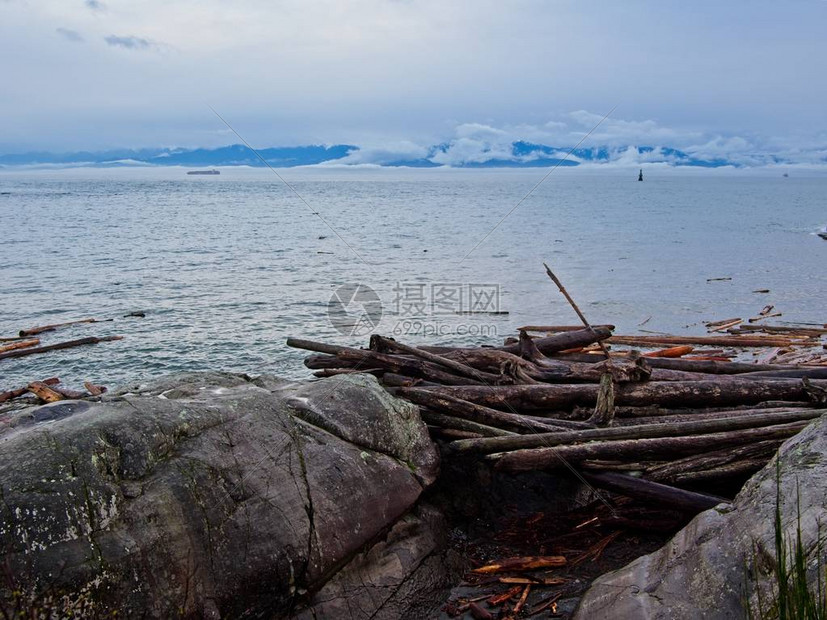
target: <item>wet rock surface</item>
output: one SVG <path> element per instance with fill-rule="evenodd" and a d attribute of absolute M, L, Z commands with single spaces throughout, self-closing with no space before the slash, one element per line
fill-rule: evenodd
<path fill-rule="evenodd" d="M 414 406 L 390 398 L 370 376 L 339 377 L 305 384 L 219 373 L 177 375 L 148 385 L 128 386 L 97 402 L 69 401 L 15 411 L 0 434 L 0 544 L 8 575 L 3 586 L 6 610 L 33 602 L 55 610 L 79 610 L 90 616 L 117 610 L 121 616 L 289 617 L 310 601 L 309 617 L 339 617 L 330 605 L 350 591 L 383 592 L 371 613 L 378 617 L 400 617 L 408 607 L 420 604 L 416 591 L 445 580 L 444 567 L 435 558 L 440 551 L 441 519 L 423 508 L 409 512 L 438 472 L 438 457 Z M 358 581 L 367 569 L 370 582 Z"/>
<path fill-rule="evenodd" d="M 595 619 L 650 619 L 747 618 L 747 597 L 753 610 L 758 610 L 757 596 L 760 588 L 766 603 L 772 591 L 772 567 L 775 557 L 774 547 L 776 498 L 780 498 L 783 530 L 788 541 L 796 540 L 799 514 L 802 544 L 810 560 L 808 578 L 817 579 L 817 565 L 824 566 L 824 558 L 818 563 L 815 558 L 819 551 L 823 552 L 823 525 L 827 520 L 827 417 L 823 417 L 783 444 L 775 458 L 762 470 L 748 481 L 731 505 L 722 505 L 700 514 L 660 549 L 596 580 L 584 597 L 575 616 L 578 620 Z"/>

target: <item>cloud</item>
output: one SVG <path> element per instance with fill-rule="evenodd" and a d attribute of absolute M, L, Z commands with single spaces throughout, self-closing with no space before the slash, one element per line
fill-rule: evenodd
<path fill-rule="evenodd" d="M 156 49 L 157 45 L 148 39 L 134 36 L 122 36 L 111 35 L 104 37 L 105 42 L 112 47 L 120 47 L 135 50 L 149 50 Z"/>
<path fill-rule="evenodd" d="M 101 12 L 106 10 L 106 5 L 98 0 L 85 0 L 86 7 L 93 11 Z"/>
<path fill-rule="evenodd" d="M 68 28 L 58 27 L 55 32 L 64 38 L 70 41 L 75 42 L 83 42 L 84 40 L 82 35 L 76 31 Z"/>

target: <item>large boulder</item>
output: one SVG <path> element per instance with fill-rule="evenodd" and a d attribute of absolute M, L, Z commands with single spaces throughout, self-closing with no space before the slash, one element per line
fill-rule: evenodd
<path fill-rule="evenodd" d="M 185 615 L 212 617 L 288 616 L 309 599 L 341 568 L 386 534 L 411 508 L 438 472 L 438 457 L 415 407 L 391 397 L 367 375 L 337 377 L 310 383 L 290 383 L 266 376 L 252 381 L 247 376 L 207 373 L 179 375 L 149 385 L 129 387 L 99 402 L 65 401 L 17 412 L 0 437 L 0 543 L 8 578 L 4 584 L 5 606 L 39 605 L 60 614 L 102 615 L 116 610 L 121 616 L 162 617 Z"/>
<path fill-rule="evenodd" d="M 595 581 L 582 600 L 575 616 L 577 620 L 613 619 L 622 620 L 721 618 L 741 619 L 747 617 L 746 599 L 754 612 L 759 609 L 757 597 L 760 589 L 765 605 L 773 589 L 772 568 L 775 557 L 775 523 L 776 497 L 780 499 L 782 514 L 782 528 L 787 541 L 795 541 L 799 523 L 803 546 L 810 560 L 810 576 L 815 582 L 818 562 L 813 561 L 819 549 L 823 549 L 823 524 L 827 522 L 827 416 L 823 416 L 795 437 L 784 443 L 775 458 L 761 471 L 748 481 L 731 505 L 724 504 L 700 514 L 661 549 Z"/>

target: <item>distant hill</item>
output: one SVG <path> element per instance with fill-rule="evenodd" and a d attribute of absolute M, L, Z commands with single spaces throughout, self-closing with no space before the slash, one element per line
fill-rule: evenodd
<path fill-rule="evenodd" d="M 668 147 L 639 146 L 576 148 L 569 155 L 570 147 L 558 147 L 521 141 L 511 143 L 510 153 L 482 151 L 467 159 L 454 154 L 452 142 L 431 146 L 426 157 L 411 159 L 386 156 L 375 161 L 348 157 L 360 153 L 359 146 L 342 144 L 329 146 L 315 145 L 265 148 L 258 150 L 260 157 L 248 147 L 237 144 L 217 148 L 114 150 L 94 152 L 84 151 L 64 153 L 38 152 L 0 155 L 0 167 L 25 166 L 79 166 L 102 167 L 129 166 L 181 166 L 185 167 L 240 166 L 264 167 L 261 157 L 271 166 L 283 168 L 331 163 L 369 163 L 389 167 L 409 167 L 424 168 L 444 166 L 467 168 L 528 168 L 562 166 L 577 166 L 583 163 L 608 163 L 621 160 L 632 165 L 639 163 L 665 163 L 677 166 L 690 166 L 711 168 L 739 164 L 723 159 L 700 159 L 680 150 Z"/>

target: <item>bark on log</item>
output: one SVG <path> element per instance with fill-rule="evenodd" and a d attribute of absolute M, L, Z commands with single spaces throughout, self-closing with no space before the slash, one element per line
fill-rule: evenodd
<path fill-rule="evenodd" d="M 554 469 L 562 466 L 564 462 L 575 463 L 584 460 L 604 459 L 615 460 L 633 458 L 637 460 L 652 460 L 690 454 L 754 442 L 782 438 L 787 438 L 800 432 L 809 422 L 805 421 L 764 427 L 693 436 L 607 441 L 598 441 L 589 443 L 548 448 L 528 449 L 489 455 L 485 458 L 495 462 L 495 469 L 503 471 L 528 471 L 540 469 Z"/>
<path fill-rule="evenodd" d="M 36 338 L 31 339 L 15 341 L 4 345 L 0 345 L 0 354 L 10 351 L 21 349 L 28 348 L 36 346 L 40 344 L 40 340 Z"/>
<path fill-rule="evenodd" d="M 750 373 L 739 374 L 739 378 L 750 379 L 781 378 L 799 378 L 822 379 L 827 379 L 827 367 L 812 367 L 808 368 L 801 368 L 792 370 L 761 371 Z"/>
<path fill-rule="evenodd" d="M 673 484 L 684 484 L 705 482 L 738 476 L 750 476 L 767 465 L 769 457 L 761 459 L 751 459 L 728 464 L 717 467 L 704 470 L 686 472 L 675 476 L 669 480 Z"/>
<path fill-rule="evenodd" d="M 85 345 L 111 341 L 122 340 L 123 336 L 110 336 L 106 337 L 90 337 L 59 343 L 52 345 L 23 349 L 0 354 L 0 360 L 4 359 L 20 357 L 52 351 Z"/>
<path fill-rule="evenodd" d="M 736 362 L 678 359 L 679 358 L 647 358 L 647 364 L 654 369 L 665 369 L 707 374 L 726 375 L 763 371 L 794 370 L 798 368 L 794 365 L 772 364 L 760 364 Z M 562 361 L 575 361 L 587 363 L 595 363 L 603 360 L 600 356 L 585 354 L 554 355 L 553 358 Z"/>
<path fill-rule="evenodd" d="M 679 358 L 684 355 L 686 355 L 694 351 L 694 347 L 687 345 L 684 345 L 643 353 L 643 357 L 658 358 Z"/>
<path fill-rule="evenodd" d="M 773 379 L 763 382 L 743 380 L 677 382 L 649 382 L 637 384 L 626 384 L 616 387 L 615 404 L 638 406 L 653 405 L 684 407 L 745 405 L 774 400 L 784 400 L 806 402 L 812 400 L 811 391 L 800 380 Z M 435 392 L 493 408 L 509 408 L 520 411 L 551 409 L 565 409 L 576 405 L 595 406 L 599 386 L 590 384 L 572 385 L 559 385 L 539 384 L 535 385 L 494 386 L 460 386 L 427 388 Z M 827 388 L 827 381 L 810 381 L 813 388 Z"/>
<path fill-rule="evenodd" d="M 514 413 L 507 413 L 461 400 L 448 395 L 439 394 L 426 388 L 398 388 L 396 395 L 419 405 L 451 415 L 461 417 L 484 424 L 509 430 L 516 430 L 524 432 L 550 432 L 564 430 L 550 422 L 539 422 Z"/>
<path fill-rule="evenodd" d="M 16 389 L 10 390 L 0 393 L 0 403 L 2 403 L 12 399 L 20 397 L 29 392 L 28 386 Z M 60 383 L 60 379 L 56 377 L 52 377 L 43 380 L 40 382 L 48 386 L 56 385 Z"/>
<path fill-rule="evenodd" d="M 639 425 L 648 425 L 667 424 L 729 418 L 744 416 L 746 417 L 768 413 L 798 412 L 811 410 L 807 408 L 791 408 L 787 407 L 769 408 L 761 408 L 729 409 L 720 411 L 699 409 L 692 409 L 685 413 L 666 415 L 656 415 L 649 417 L 615 418 L 614 425 L 623 427 Z"/>
<path fill-rule="evenodd" d="M 459 452 L 486 454 L 532 448 L 550 447 L 600 440 L 619 440 L 691 436 L 775 425 L 798 421 L 811 420 L 826 414 L 827 410 L 804 409 L 783 412 L 759 413 L 753 415 L 667 424 L 654 424 L 591 429 L 572 431 L 512 436 L 453 442 L 449 447 L 453 450 Z"/>
<path fill-rule="evenodd" d="M 20 330 L 19 334 L 21 337 L 25 337 L 39 334 L 41 333 L 53 331 L 60 328 L 74 325 L 92 323 L 111 321 L 112 319 L 102 321 L 92 318 L 73 321 L 48 325 L 41 326 L 23 330 Z"/>
<path fill-rule="evenodd" d="M 611 334 L 611 330 L 598 326 L 591 329 L 580 329 L 576 331 L 565 332 L 546 337 L 533 339 L 534 344 L 543 354 L 548 355 L 569 349 L 586 346 L 607 339 Z M 441 354 L 453 351 L 464 351 L 477 349 L 465 347 L 424 346 L 420 349 Z M 516 341 L 512 344 L 496 347 L 491 347 L 491 349 L 508 352 L 519 355 L 521 345 Z"/>
<path fill-rule="evenodd" d="M 660 481 L 668 481 L 679 475 L 689 472 L 706 470 L 749 459 L 762 459 L 766 462 L 784 441 L 783 439 L 777 439 L 757 442 L 737 447 L 711 451 L 693 455 L 680 459 L 660 464 L 646 464 L 642 469 L 644 477 L 651 480 Z"/>
<path fill-rule="evenodd" d="M 661 505 L 672 507 L 686 512 L 697 513 L 714 507 L 722 503 L 730 503 L 727 499 L 710 495 L 685 490 L 637 478 L 623 474 L 606 472 L 602 473 L 582 472 L 585 479 L 592 484 L 600 488 L 634 498 Z"/>

